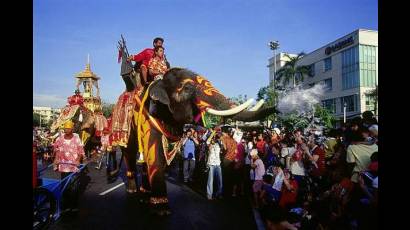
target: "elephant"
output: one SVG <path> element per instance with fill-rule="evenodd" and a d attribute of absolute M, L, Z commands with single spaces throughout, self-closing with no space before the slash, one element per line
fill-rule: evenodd
<path fill-rule="evenodd" d="M 181 68 L 171 68 L 163 75 L 162 79 L 156 80 L 148 85 L 142 86 L 137 72 L 131 62 L 127 61 L 128 54 L 123 37 L 118 46 L 119 55 L 122 59 L 120 74 L 126 86 L 126 92 L 132 93 L 134 102 L 132 111 L 126 113 L 131 115 L 128 130 L 129 134 L 125 145 L 120 146 L 126 166 L 127 174 L 126 192 L 131 193 L 137 192 L 135 180 L 136 162 L 143 155 L 147 170 L 149 184 L 151 192 L 149 202 L 153 212 L 160 215 L 167 215 L 171 213 L 168 204 L 167 191 L 165 179 L 165 169 L 172 159 L 181 143 L 184 124 L 195 124 L 203 126 L 201 116 L 204 112 L 240 121 L 254 121 L 262 119 L 271 114 L 278 113 L 275 107 L 263 107 L 264 100 L 260 100 L 255 106 L 247 110 L 255 100 L 251 99 L 240 105 L 236 106 L 221 93 L 205 78 L 187 69 Z M 168 142 L 174 142 L 176 147 L 172 151 L 168 152 Z M 120 107 L 122 99 L 121 95 L 116 106 Z"/>
<path fill-rule="evenodd" d="M 136 105 L 134 109 L 127 146 L 121 147 L 126 165 L 128 182 L 125 190 L 130 193 L 137 192 L 135 180 L 136 161 L 141 151 L 147 167 L 151 196 L 149 202 L 155 213 L 162 215 L 167 215 L 171 213 L 168 205 L 167 192 L 164 171 L 166 166 L 172 159 L 167 149 L 168 141 L 179 143 L 183 133 L 184 124 L 195 124 L 202 125 L 202 119 L 197 118 L 205 111 L 212 114 L 226 117 L 241 121 L 253 121 L 262 119 L 278 111 L 273 107 L 261 107 L 264 101 L 259 101 L 252 109 L 246 110 L 254 100 L 252 98 L 237 107 L 215 88 L 211 84 L 207 79 L 189 70 L 182 68 L 171 68 L 164 74 L 163 79 L 157 80 L 144 89 L 140 95 L 135 94 Z M 132 81 L 125 81 L 128 90 L 137 90 L 136 85 L 132 85 Z M 132 77 L 125 74 L 123 78 Z M 149 108 L 155 106 L 154 110 Z"/>
<path fill-rule="evenodd" d="M 77 105 L 68 105 L 63 108 L 61 113 L 57 120 L 52 124 L 51 128 L 51 132 L 57 131 L 64 122 L 68 120 L 73 120 L 74 124 L 73 132 L 79 134 L 82 141 L 84 145 L 84 151 L 87 153 L 100 144 L 100 137 L 96 136 L 95 120 L 95 116 L 93 112 L 87 108 L 83 106 Z"/>

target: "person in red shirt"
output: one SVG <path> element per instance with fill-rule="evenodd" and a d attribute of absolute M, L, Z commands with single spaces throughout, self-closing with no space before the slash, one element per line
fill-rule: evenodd
<path fill-rule="evenodd" d="M 297 200 L 298 188 L 298 184 L 289 171 L 285 169 L 284 172 L 284 179 L 279 204 L 280 208 L 287 209 L 291 206 L 295 204 Z"/>
<path fill-rule="evenodd" d="M 140 68 L 141 73 L 144 83 L 146 84 L 152 79 L 148 79 L 148 67 L 150 59 L 154 56 L 154 50 L 155 47 L 162 46 L 163 46 L 164 40 L 163 38 L 158 37 L 153 40 L 153 48 L 147 48 L 135 55 L 131 55 L 128 57 L 128 61 L 133 61 L 141 63 Z"/>
<path fill-rule="evenodd" d="M 259 134 L 258 136 L 258 140 L 256 144 L 257 149 L 261 157 L 261 158 L 265 158 L 265 153 L 266 153 L 265 149 L 266 143 L 263 137 L 263 134 Z"/>
<path fill-rule="evenodd" d="M 310 148 L 311 152 L 311 156 L 312 156 L 311 160 L 315 163 L 317 167 L 312 171 L 311 175 L 315 177 L 319 177 L 324 175 L 326 169 L 325 162 L 325 151 L 317 145 L 319 144 L 317 142 L 313 137 L 309 139 L 308 146 Z"/>

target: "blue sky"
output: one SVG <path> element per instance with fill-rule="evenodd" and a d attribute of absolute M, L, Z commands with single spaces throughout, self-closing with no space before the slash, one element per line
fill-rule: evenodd
<path fill-rule="evenodd" d="M 356 0 L 338 1 L 316 0 L 233 0 L 229 1 L 205 0 L 154 0 L 148 1 L 132 0 L 128 1 L 108 0 L 34 0 L 33 25 L 33 93 L 33 105 L 59 107 L 64 106 L 67 97 L 72 94 L 75 88 L 75 74 L 83 70 L 87 60 L 87 54 L 90 54 L 91 70 L 101 77 L 100 84 L 101 96 L 104 101 L 114 103 L 125 87 L 119 74 L 120 66 L 117 62 L 117 52 L 116 45 L 121 33 L 126 37 L 129 53 L 137 53 L 144 48 L 151 47 L 153 38 L 158 36 L 165 37 L 166 55 L 172 66 L 185 67 L 204 76 L 212 82 L 214 86 L 229 97 L 247 94 L 250 97 L 255 97 L 259 88 L 268 84 L 268 59 L 273 55 L 267 44 L 270 40 L 279 40 L 281 47 L 279 51 L 293 53 L 310 52 L 334 40 L 359 28 L 378 30 L 378 13 L 377 0 Z"/>

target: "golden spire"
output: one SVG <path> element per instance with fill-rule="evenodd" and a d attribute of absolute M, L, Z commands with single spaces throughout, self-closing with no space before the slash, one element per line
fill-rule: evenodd
<path fill-rule="evenodd" d="M 76 73 L 76 78 L 91 78 L 95 80 L 99 80 L 100 78 L 95 74 L 91 71 L 90 65 L 89 54 L 88 55 L 87 62 L 85 70 L 82 71 L 77 74 Z"/>

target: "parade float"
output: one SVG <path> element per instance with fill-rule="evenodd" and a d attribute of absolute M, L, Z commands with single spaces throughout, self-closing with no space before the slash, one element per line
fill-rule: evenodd
<path fill-rule="evenodd" d="M 79 134 L 86 149 L 88 150 L 99 143 L 102 132 L 107 125 L 107 120 L 102 113 L 102 106 L 98 82 L 100 79 L 95 73 L 91 71 L 89 57 L 86 66 L 84 70 L 76 74 L 76 87 L 75 94 L 67 98 L 67 105 L 63 108 L 61 110 L 60 116 L 54 121 L 51 127 L 51 131 L 54 132 L 60 130 L 64 123 L 71 119 L 75 123 L 74 132 Z"/>

